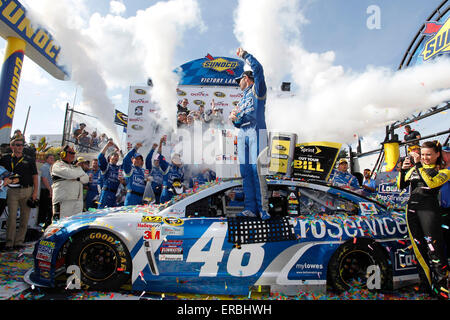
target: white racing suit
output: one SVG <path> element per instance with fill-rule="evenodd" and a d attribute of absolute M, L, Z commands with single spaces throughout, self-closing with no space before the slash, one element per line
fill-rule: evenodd
<path fill-rule="evenodd" d="M 52 203 L 53 207 L 53 218 L 59 218 L 68 217 L 83 211 L 83 184 L 87 184 L 89 181 L 89 176 L 85 173 L 81 167 L 59 160 L 52 165 L 51 172 L 53 183 L 52 185 L 53 193 Z"/>

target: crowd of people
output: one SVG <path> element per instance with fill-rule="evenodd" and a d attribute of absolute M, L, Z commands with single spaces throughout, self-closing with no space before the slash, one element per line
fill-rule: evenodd
<path fill-rule="evenodd" d="M 82 153 L 86 153 L 98 151 L 102 148 L 103 145 L 107 143 L 108 139 L 107 135 L 105 133 L 101 133 L 99 136 L 95 130 L 90 133 L 86 130 L 86 123 L 80 123 L 78 127 L 73 131 L 70 141 L 74 143 L 76 151 Z"/>
<path fill-rule="evenodd" d="M 45 211 L 41 205 L 43 213 L 39 215 L 40 222 L 46 226 L 55 218 L 67 217 L 75 213 L 92 208 L 100 208 L 133 205 L 148 203 L 158 204 L 170 200 L 173 195 L 181 193 L 194 186 L 215 180 L 215 173 L 211 170 L 206 168 L 200 171 L 196 171 L 185 167 L 179 154 L 173 154 L 168 162 L 160 151 L 166 137 L 162 137 L 159 144 L 155 142 L 150 151 L 145 157 L 137 151 L 143 146 L 139 142 L 125 155 L 121 164 L 119 164 L 119 148 L 110 138 L 96 158 L 90 161 L 82 157 L 76 157 L 76 150 L 71 145 L 66 145 L 61 152 L 61 160 L 54 162 L 53 156 L 48 156 L 46 163 L 41 169 L 43 179 L 40 187 L 47 189 L 46 193 L 47 197 L 52 198 L 52 209 L 48 205 Z"/>
<path fill-rule="evenodd" d="M 74 132 L 75 145 L 64 145 L 58 161 L 52 155 L 48 155 L 41 169 L 39 190 L 39 177 L 35 160 L 23 152 L 25 140 L 20 136 L 14 136 L 10 143 L 11 153 L 0 158 L 0 205 L 9 209 L 5 250 L 21 248 L 24 244 L 30 210 L 40 200 L 38 221 L 45 227 L 54 219 L 59 219 L 93 208 L 101 208 L 152 203 L 163 203 L 186 190 L 215 179 L 215 173 L 207 168 L 193 174 L 187 174 L 191 170 L 183 164 L 180 154 L 174 153 L 168 161 L 162 154 L 161 149 L 165 141 L 163 136 L 158 143 L 154 143 L 146 156 L 139 153 L 142 143 L 136 143 L 119 164 L 120 150 L 114 142 L 102 134 L 98 139 L 95 132 L 90 134 L 84 130 L 86 126 L 83 122 Z M 435 297 L 448 299 L 448 272 L 446 246 L 449 242 L 442 227 L 448 220 L 450 204 L 450 160 L 448 147 L 443 148 L 439 141 L 427 141 L 420 145 L 416 142 L 421 138 L 421 134 L 407 125 L 404 140 L 408 148 L 407 156 L 399 160 L 397 185 L 400 190 L 410 186 L 410 195 L 406 212 L 407 227 L 413 251 L 417 259 L 422 289 Z M 252 70 L 243 72 L 236 80 L 243 92 L 243 97 L 227 119 L 239 130 L 237 141 L 241 175 L 243 179 L 244 209 L 238 216 L 245 217 L 260 217 L 263 221 L 270 218 L 265 197 L 267 187 L 257 168 L 261 145 L 258 141 L 266 139 L 256 133 L 261 129 L 266 129 L 264 114 L 267 90 L 262 67 L 254 57 L 240 47 L 236 54 L 248 63 Z M 329 181 L 333 185 L 361 190 L 366 194 L 376 193 L 377 186 L 368 168 L 358 177 L 348 172 L 348 161 L 343 158 L 338 161 L 337 168 L 332 170 Z M 198 121 L 218 126 L 224 125 L 223 111 L 215 106 L 213 99 L 210 111 L 205 112 L 202 104 L 196 112 L 188 109 L 188 99 L 183 99 L 178 107 L 177 120 L 178 127 L 189 126 Z M 85 152 L 92 148 L 99 150 L 98 157 L 90 161 L 76 156 L 77 152 Z M 17 211 L 20 207 L 19 226 L 16 230 Z"/>
<path fill-rule="evenodd" d="M 203 129 L 212 128 L 216 128 L 220 129 L 225 127 L 227 119 L 224 116 L 223 108 L 218 108 L 215 103 L 214 99 L 212 100 L 210 109 L 206 110 L 204 104 L 199 105 L 197 110 L 193 110 L 188 108 L 189 102 L 188 98 L 184 98 L 181 103 L 177 105 L 177 128 L 188 128 L 193 126 L 196 124 L 201 124 Z"/>

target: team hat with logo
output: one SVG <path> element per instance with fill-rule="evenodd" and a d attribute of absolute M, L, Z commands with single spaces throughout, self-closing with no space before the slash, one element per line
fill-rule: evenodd
<path fill-rule="evenodd" d="M 254 78 L 253 72 L 249 70 L 245 71 L 239 76 L 240 77 L 235 78 L 235 80 L 239 85 L 240 80 L 245 76 L 247 76 L 253 80 Z"/>

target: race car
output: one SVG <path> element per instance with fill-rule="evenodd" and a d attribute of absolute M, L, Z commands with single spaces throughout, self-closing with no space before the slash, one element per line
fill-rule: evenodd
<path fill-rule="evenodd" d="M 407 237 L 407 228 L 404 214 L 388 210 L 384 205 L 349 190 L 331 186 L 327 183 L 268 177 L 270 219 L 264 221 L 258 218 L 236 217 L 243 208 L 242 179 L 210 183 L 194 191 L 190 190 L 161 205 L 143 205 L 101 209 L 78 214 L 50 225 L 34 248 L 34 266 L 26 275 L 26 281 L 37 286 L 55 287 L 62 284 L 69 288 L 111 290 L 127 288 L 138 291 L 211 294 L 244 295 L 256 287 L 287 294 L 296 294 L 299 289 L 325 292 L 327 289 L 340 292 L 350 289 L 352 281 L 359 280 L 372 290 L 391 290 L 418 281 L 418 275 Z"/>

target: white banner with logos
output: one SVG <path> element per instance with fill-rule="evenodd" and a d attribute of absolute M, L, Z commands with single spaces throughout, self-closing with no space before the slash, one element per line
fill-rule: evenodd
<path fill-rule="evenodd" d="M 154 143 L 158 143 L 162 135 L 167 135 L 167 143 L 162 149 L 162 153 L 169 161 L 172 153 L 179 153 L 184 164 L 194 169 L 207 167 L 215 171 L 218 178 L 232 178 L 240 176 L 237 159 L 236 138 L 237 131 L 228 119 L 229 114 L 242 96 L 242 92 L 239 87 L 199 86 L 180 86 L 177 90 L 180 104 L 183 99 L 188 99 L 187 108 L 191 111 L 198 111 L 200 106 L 203 105 L 205 114 L 211 114 L 211 103 L 214 98 L 215 109 L 221 109 L 222 123 L 215 122 L 205 123 L 200 126 L 198 122 L 180 127 L 176 131 L 168 128 L 168 123 L 164 118 L 158 105 L 151 100 L 150 87 L 140 86 L 131 86 L 130 90 L 128 114 L 127 139 L 127 152 L 138 142 L 144 143 L 139 151 L 145 158 Z"/>

